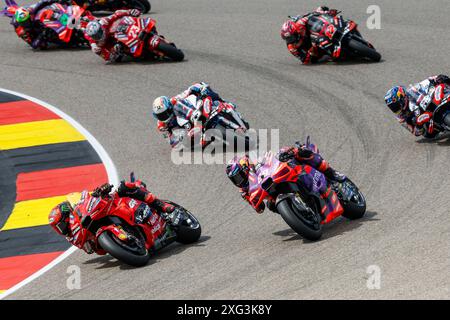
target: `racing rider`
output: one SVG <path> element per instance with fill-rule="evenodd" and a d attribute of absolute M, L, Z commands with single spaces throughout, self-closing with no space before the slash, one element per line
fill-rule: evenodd
<path fill-rule="evenodd" d="M 423 136 L 427 138 L 433 138 L 439 133 L 433 129 L 431 117 L 436 106 L 432 103 L 434 90 L 437 85 L 442 84 L 450 85 L 450 78 L 444 74 L 430 77 L 418 83 L 411 85 L 407 88 L 404 86 L 395 86 L 388 91 L 385 96 L 385 103 L 392 112 L 395 113 L 400 124 L 416 136 Z"/>
<path fill-rule="evenodd" d="M 90 21 L 86 27 L 86 37 L 90 43 L 92 51 L 103 58 L 106 62 L 119 61 L 123 58 L 123 48 L 121 44 L 114 41 L 112 39 L 113 34 L 122 27 L 126 27 L 128 24 L 122 18 L 129 16 L 134 17 L 139 17 L 142 13 L 136 9 L 131 9 L 129 10 L 118 10 L 112 15 L 91 21 Z"/>
<path fill-rule="evenodd" d="M 201 135 L 202 131 L 200 118 L 202 115 L 207 117 L 211 110 L 212 106 L 218 103 L 225 102 L 206 82 L 200 82 L 192 85 L 187 89 L 181 93 L 171 98 L 164 96 L 156 98 L 153 103 L 153 115 L 157 120 L 157 128 L 165 137 L 169 138 L 169 142 L 172 147 L 176 146 L 184 137 L 173 133 L 177 128 L 187 132 L 187 135 L 191 137 Z M 192 95 L 196 95 L 198 103 L 195 106 L 185 99 Z M 178 123 L 177 118 L 185 119 L 189 121 L 181 127 Z M 205 142 L 202 138 L 201 142 L 204 144 Z"/>
<path fill-rule="evenodd" d="M 110 194 L 112 186 L 107 183 L 100 186 L 94 190 L 93 195 L 99 197 L 103 197 L 108 196 L 112 197 L 116 194 L 120 197 L 129 197 L 144 202 L 157 211 L 166 219 L 169 219 L 168 215 L 174 211 L 175 207 L 158 199 L 154 194 L 147 190 L 146 184 L 139 180 L 135 182 L 128 182 L 122 181 L 117 191 Z M 73 209 L 71 205 L 68 201 L 64 201 L 53 208 L 49 215 L 49 222 L 51 227 L 59 234 L 65 236 L 70 243 L 89 253 L 93 252 L 90 243 L 85 247 L 80 247 L 80 242 L 77 237 L 74 236 L 70 227 L 70 216 L 73 212 Z M 150 217 L 150 211 L 148 215 L 140 218 L 144 222 Z"/>
<path fill-rule="evenodd" d="M 303 64 L 315 63 L 328 53 L 320 49 L 318 45 L 321 41 L 319 40 L 312 41 L 308 25 L 309 19 L 314 16 L 328 15 L 333 17 L 337 15 L 337 9 L 330 9 L 322 5 L 312 12 L 302 16 L 299 15 L 291 17 L 282 25 L 281 34 L 282 39 L 286 41 L 287 47 L 290 53 L 299 59 L 300 59 Z"/>
<path fill-rule="evenodd" d="M 53 36 L 51 33 L 52 31 L 42 26 L 39 22 L 34 20 L 35 15 L 42 9 L 55 3 L 58 3 L 70 5 L 71 1 L 69 0 L 42 0 L 37 3 L 28 7 L 19 7 L 15 9 L 14 18 L 11 23 L 14 27 L 17 35 L 26 42 L 34 49 L 44 49 L 48 47 L 49 41 Z M 53 15 L 56 13 L 49 13 Z"/>
<path fill-rule="evenodd" d="M 278 152 L 277 157 L 282 162 L 292 162 L 296 165 L 307 165 L 324 174 L 329 181 L 334 182 L 341 182 L 345 181 L 346 177 L 337 171 L 330 167 L 327 161 L 322 158 L 321 155 L 310 150 L 304 145 L 297 144 L 294 146 L 284 147 Z M 234 185 L 240 189 L 242 198 L 248 202 L 258 213 L 262 213 L 266 209 L 263 201 L 260 207 L 256 207 L 250 200 L 249 187 L 249 174 L 255 167 L 250 161 L 248 155 L 240 158 L 235 157 L 227 166 L 226 171 L 228 178 L 232 181 Z M 299 177 L 299 181 L 309 190 L 312 190 L 312 176 L 306 172 L 306 168 L 305 167 Z M 330 186 L 326 187 L 324 186 L 320 191 L 322 197 L 327 203 L 330 208 L 334 208 L 334 205 L 328 201 L 328 195 L 330 191 Z M 276 212 L 275 203 L 267 201 L 267 205 L 270 210 Z"/>

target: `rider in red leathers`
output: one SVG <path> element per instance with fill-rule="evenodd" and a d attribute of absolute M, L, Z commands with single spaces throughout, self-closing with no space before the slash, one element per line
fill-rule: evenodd
<path fill-rule="evenodd" d="M 104 196 L 106 195 L 132 198 L 144 202 L 160 213 L 167 214 L 172 213 L 176 208 L 172 205 L 164 202 L 160 200 L 153 194 L 146 189 L 146 185 L 141 181 L 129 182 L 122 181 L 117 191 L 111 194 L 110 191 L 112 186 L 109 184 L 105 184 L 94 190 L 93 195 L 98 196 Z M 81 247 L 81 239 L 73 235 L 70 229 L 70 216 L 73 212 L 73 209 L 71 205 L 68 201 L 64 201 L 53 208 L 49 215 L 49 222 L 51 227 L 58 233 L 66 237 L 70 243 L 84 250 L 88 253 L 92 253 L 92 244 L 86 243 L 85 247 Z M 148 216 L 135 217 L 144 223 L 150 215 L 150 212 L 148 212 Z"/>
<path fill-rule="evenodd" d="M 92 51 L 103 58 L 106 62 L 119 61 L 123 55 L 123 48 L 121 44 L 114 41 L 111 38 L 121 25 L 122 18 L 129 16 L 134 17 L 138 17 L 142 14 L 139 10 L 135 9 L 129 10 L 118 10 L 112 15 L 91 21 L 86 28 L 86 37 L 90 42 Z"/>
<path fill-rule="evenodd" d="M 314 169 L 322 173 L 331 181 L 335 181 L 342 182 L 347 178 L 337 171 L 330 167 L 327 161 L 322 158 L 320 154 L 314 152 L 308 149 L 303 145 L 295 145 L 297 146 L 284 147 L 278 152 L 277 156 L 280 161 L 285 162 L 294 161 L 296 165 L 308 165 Z M 254 170 L 254 165 L 250 163 L 248 155 L 241 158 L 235 158 L 227 165 L 226 172 L 229 179 L 240 189 L 241 195 L 256 211 L 258 213 L 262 213 L 266 207 L 262 201 L 260 207 L 256 207 L 250 200 L 249 187 L 249 183 L 248 178 L 251 170 Z M 299 177 L 299 181 L 308 189 L 312 190 L 312 177 L 304 169 L 303 172 Z M 327 198 L 331 188 L 328 186 L 320 190 L 322 198 L 327 202 Z M 267 205 L 270 210 L 276 212 L 275 203 L 271 202 L 267 202 Z M 335 206 L 331 203 L 326 203 L 332 208 Z"/>
<path fill-rule="evenodd" d="M 281 31 L 281 37 L 285 40 L 290 53 L 302 61 L 303 64 L 315 63 L 328 53 L 320 49 L 317 43 L 322 42 L 318 39 L 312 42 L 308 24 L 309 19 L 313 16 L 328 15 L 333 17 L 337 15 L 337 10 L 322 6 L 314 11 L 303 16 L 298 16 L 290 17 L 283 25 Z"/>

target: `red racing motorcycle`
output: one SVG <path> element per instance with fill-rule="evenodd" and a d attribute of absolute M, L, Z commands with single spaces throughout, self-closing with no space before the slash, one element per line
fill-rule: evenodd
<path fill-rule="evenodd" d="M 182 61 L 184 58 L 184 53 L 172 43 L 167 42 L 165 38 L 157 33 L 155 25 L 156 21 L 150 18 L 138 18 L 129 16 L 121 19 L 120 26 L 113 36 L 115 38 L 116 42 L 122 44 L 123 52 L 124 54 L 133 58 L 154 59 L 162 58 L 163 59 L 169 59 L 175 61 Z"/>
<path fill-rule="evenodd" d="M 307 165 L 298 165 L 293 162 L 280 162 L 273 154 L 269 153 L 254 167 L 249 176 L 249 186 L 250 200 L 257 208 L 266 199 L 274 202 L 277 211 L 288 225 L 301 236 L 309 240 L 318 240 L 322 234 L 322 226 L 342 215 L 349 219 L 357 219 L 362 217 L 366 210 L 366 200 L 355 184 L 348 178 L 342 182 L 331 182 L 320 172 Z M 313 186 L 311 191 L 307 190 L 299 181 L 299 175 L 305 173 L 312 177 Z M 329 207 L 319 193 L 319 188 L 324 185 L 331 186 L 330 191 L 327 195 L 328 202 L 334 205 Z M 312 152 L 318 153 L 317 147 L 309 142 L 309 136 L 305 145 Z"/>
<path fill-rule="evenodd" d="M 116 193 L 110 194 L 113 186 L 111 184 L 108 188 L 94 191 L 91 195 L 88 191 L 83 191 L 80 198 L 75 200 L 68 196 L 69 201 L 74 209 L 70 219 L 70 228 L 78 246 L 91 253 L 95 252 L 100 255 L 109 254 L 115 258 L 129 265 L 137 267 L 145 265 L 154 253 L 174 242 L 186 244 L 194 243 L 200 238 L 201 232 L 200 224 L 194 215 L 184 208 L 170 201 L 164 201 L 175 206 L 176 210 L 166 216 L 149 207 L 146 203 L 126 197 L 119 197 Z"/>
<path fill-rule="evenodd" d="M 361 58 L 371 60 L 378 63 L 381 59 L 381 55 L 376 50 L 373 45 L 364 39 L 358 30 L 357 25 L 353 20 L 346 20 L 340 15 L 333 16 L 325 14 L 311 16 L 308 21 L 308 28 L 312 42 L 318 45 L 319 48 L 324 51 L 335 61 L 357 58 Z"/>

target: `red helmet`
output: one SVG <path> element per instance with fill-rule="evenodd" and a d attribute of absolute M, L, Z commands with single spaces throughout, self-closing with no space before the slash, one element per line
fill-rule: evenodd
<path fill-rule="evenodd" d="M 301 39 L 301 34 L 300 34 L 296 25 L 292 20 L 287 20 L 283 25 L 281 31 L 281 37 L 289 44 L 299 42 Z"/>
<path fill-rule="evenodd" d="M 70 218 L 70 214 L 71 214 L 73 210 L 69 202 L 65 201 L 55 207 L 50 213 L 48 218 L 50 226 L 58 233 L 66 236 L 69 234 L 70 228 L 69 222 Z"/>

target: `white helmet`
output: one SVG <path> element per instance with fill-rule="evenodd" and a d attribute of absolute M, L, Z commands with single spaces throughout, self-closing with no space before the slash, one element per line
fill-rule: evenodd
<path fill-rule="evenodd" d="M 162 96 L 157 98 L 156 98 L 153 103 L 153 116 L 160 121 L 164 122 L 168 122 L 174 117 L 173 108 L 172 104 L 167 96 Z"/>
<path fill-rule="evenodd" d="M 104 36 L 104 32 L 102 27 L 99 21 L 98 20 L 94 20 L 90 22 L 89 22 L 87 26 L 86 27 L 86 34 L 91 38 L 96 41 L 101 41 Z"/>

